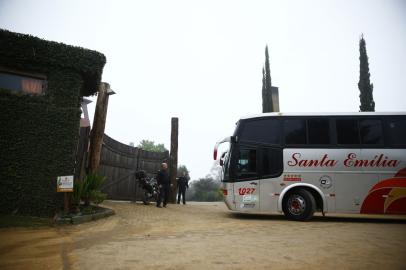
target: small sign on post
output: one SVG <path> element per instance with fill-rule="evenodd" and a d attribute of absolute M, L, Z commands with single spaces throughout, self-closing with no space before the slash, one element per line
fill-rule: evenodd
<path fill-rule="evenodd" d="M 64 210 L 65 214 L 67 214 L 69 210 L 69 204 L 67 192 L 73 192 L 73 188 L 74 176 L 72 175 L 68 176 L 58 176 L 57 179 L 57 192 L 64 192 Z"/>
<path fill-rule="evenodd" d="M 74 176 L 72 175 L 70 176 L 58 176 L 57 179 L 57 192 L 73 192 L 73 188 Z"/>

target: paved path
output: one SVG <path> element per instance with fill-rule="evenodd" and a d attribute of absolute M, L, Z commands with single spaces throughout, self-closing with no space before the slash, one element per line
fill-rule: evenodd
<path fill-rule="evenodd" d="M 104 205 L 115 209 L 117 214 L 106 219 L 80 225 L 35 229 L 0 229 L 0 269 L 311 269 L 406 269 L 406 219 L 361 218 L 356 216 L 317 217 L 310 222 L 292 222 L 279 215 L 238 215 L 230 213 L 222 203 L 191 203 L 187 205 L 171 205 L 167 208 L 158 209 L 152 205 L 147 206 L 125 202 L 115 202 L 107 201 Z"/>

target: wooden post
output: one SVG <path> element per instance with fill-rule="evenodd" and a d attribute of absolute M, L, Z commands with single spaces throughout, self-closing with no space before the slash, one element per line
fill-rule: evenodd
<path fill-rule="evenodd" d="M 64 192 L 64 214 L 68 214 L 69 212 L 69 200 L 68 193 L 66 192 Z"/>
<path fill-rule="evenodd" d="M 103 83 L 100 83 L 95 112 L 94 116 L 93 125 L 90 135 L 89 159 L 88 172 L 91 173 L 91 172 L 96 173 L 99 166 L 102 146 L 102 142 L 104 134 L 107 113 L 108 103 L 109 96 L 107 92 L 110 88 L 110 84 L 101 82 Z"/>
<path fill-rule="evenodd" d="M 176 203 L 176 196 L 177 192 L 176 185 L 176 181 L 178 161 L 178 118 L 172 118 L 171 121 L 171 136 L 170 157 L 169 168 L 170 178 L 171 184 L 172 184 L 170 196 L 170 202 L 172 203 Z"/>

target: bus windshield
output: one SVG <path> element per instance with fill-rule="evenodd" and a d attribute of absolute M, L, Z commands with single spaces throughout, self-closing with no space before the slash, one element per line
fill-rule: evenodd
<path fill-rule="evenodd" d="M 219 161 L 221 167 L 222 166 L 221 176 L 221 180 L 226 182 L 229 178 L 230 158 L 231 141 L 233 140 L 232 137 L 227 137 L 222 140 L 216 143 L 214 150 L 213 156 L 215 161 L 217 158 L 218 153 L 222 153 L 219 157 Z"/>
<path fill-rule="evenodd" d="M 229 176 L 230 160 L 230 151 L 226 151 L 228 152 L 224 152 L 222 171 L 222 174 L 221 181 L 227 181 L 229 180 Z"/>

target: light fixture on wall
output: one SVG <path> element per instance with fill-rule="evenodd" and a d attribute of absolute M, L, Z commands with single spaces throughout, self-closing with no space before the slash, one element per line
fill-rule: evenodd
<path fill-rule="evenodd" d="M 109 87 L 108 87 L 107 92 L 108 95 L 113 95 L 117 93 L 114 91 Z"/>

